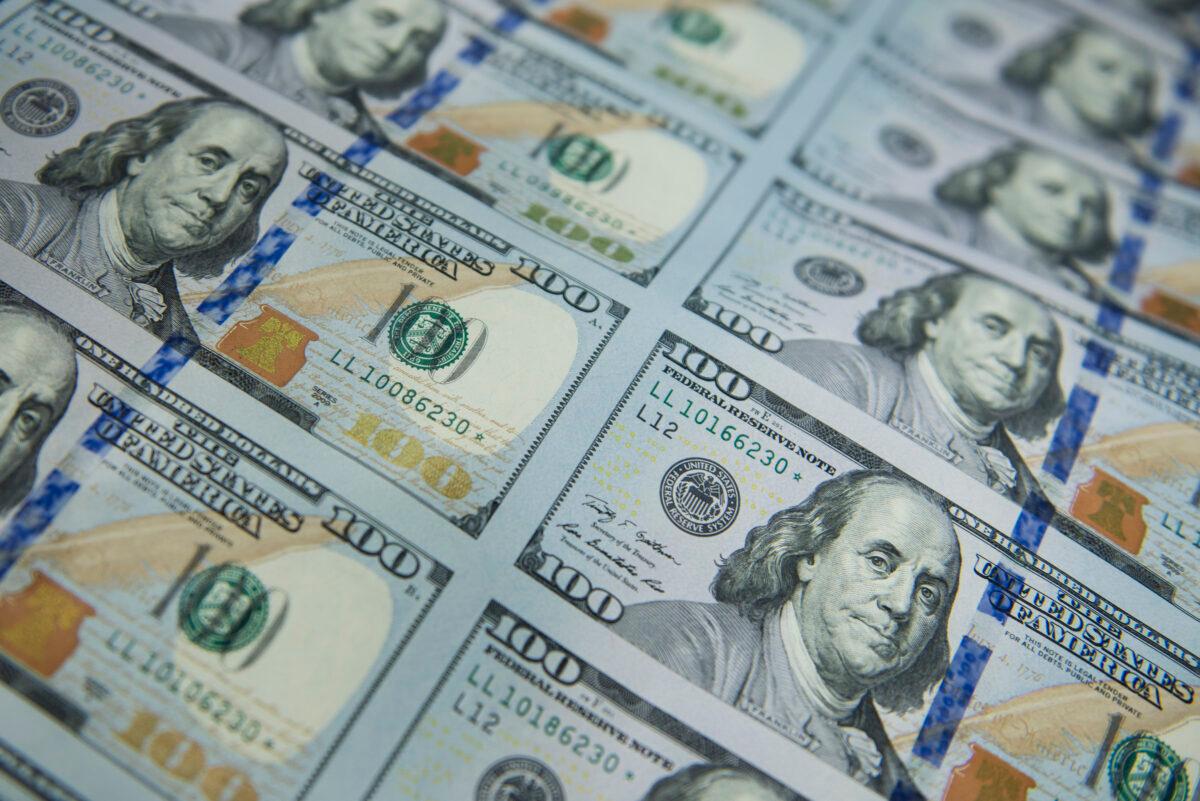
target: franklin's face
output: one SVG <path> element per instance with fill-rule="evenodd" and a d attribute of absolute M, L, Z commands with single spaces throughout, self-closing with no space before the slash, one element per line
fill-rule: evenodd
<path fill-rule="evenodd" d="M 350 0 L 343 4 L 314 15 L 308 32 L 309 48 L 323 77 L 335 85 L 365 87 L 395 84 L 419 72 L 444 32 L 445 14 L 434 0 Z"/>
<path fill-rule="evenodd" d="M 961 408 L 981 423 L 994 423 L 1032 408 L 1052 379 L 1060 345 L 1056 324 L 1040 306 L 1026 295 L 1001 284 L 981 279 L 968 279 L 956 304 L 938 320 L 927 323 L 925 351 L 941 381 Z"/>
<path fill-rule="evenodd" d="M 9 480 L 36 450 L 69 400 L 75 380 L 76 368 L 74 349 L 64 336 L 46 323 L 23 314 L 0 311 L 0 342 L 5 343 L 0 350 L 0 485 Z"/>
<path fill-rule="evenodd" d="M 1065 59 L 1052 70 L 1051 81 L 1082 119 L 1101 132 L 1116 135 L 1132 131 L 1143 121 L 1149 110 L 1155 78 L 1146 54 L 1131 44 L 1101 31 L 1087 31 L 1080 34 Z"/>
<path fill-rule="evenodd" d="M 256 212 L 259 203 L 277 181 L 287 160 L 282 136 L 273 126 L 250 112 L 220 104 L 203 110 L 177 137 L 145 155 L 131 160 L 127 169 L 128 176 L 118 187 L 119 215 L 122 228 L 134 254 L 152 263 L 209 249 L 224 241 Z"/>
<path fill-rule="evenodd" d="M 696 801 L 784 801 L 779 795 L 757 783 L 748 779 L 739 777 L 729 777 L 718 779 L 695 796 Z"/>
<path fill-rule="evenodd" d="M 900 674 L 912 666 L 942 625 L 956 589 L 960 557 L 958 543 L 945 512 L 903 487 L 883 486 L 862 500 L 837 538 L 798 568 L 802 591 L 798 614 L 804 643 L 824 681 L 843 695 L 851 698 Z"/>
<path fill-rule="evenodd" d="M 1106 189 L 1097 177 L 1084 169 L 1046 153 L 1031 151 L 1020 154 L 1013 173 L 1006 182 L 992 189 L 991 204 L 1019 234 L 1033 245 L 1059 252 L 1072 253 L 1088 248 L 1100 239 L 1106 228 Z"/>

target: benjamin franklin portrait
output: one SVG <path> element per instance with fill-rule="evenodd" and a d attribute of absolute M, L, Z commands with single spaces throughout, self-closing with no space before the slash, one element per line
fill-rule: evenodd
<path fill-rule="evenodd" d="M 0 339 L 5 345 L 0 351 L 0 515 L 12 510 L 27 496 L 36 481 L 38 456 L 43 445 L 66 411 L 76 388 L 77 372 L 75 350 L 69 335 L 58 321 L 37 310 L 15 303 L 0 300 Z"/>
<path fill-rule="evenodd" d="M 1013 54 L 1001 67 L 998 84 L 961 87 L 1005 116 L 1013 116 L 1090 147 L 1114 159 L 1129 160 L 1133 154 L 1132 141 L 1149 133 L 1155 125 L 1154 109 L 1156 81 L 1153 62 L 1146 48 L 1108 29 L 1088 23 L 1074 22 Z"/>
<path fill-rule="evenodd" d="M 885 731 L 876 707 L 900 713 L 923 707 L 927 694 L 943 679 L 949 660 L 947 620 L 956 593 L 961 556 L 957 538 L 941 499 L 910 479 L 885 471 L 861 470 L 822 482 L 809 497 L 778 511 L 748 533 L 744 545 L 720 562 L 711 590 L 715 602 L 653 601 L 629 606 L 613 629 L 686 679 L 736 707 L 751 714 L 885 797 L 921 798 Z"/>
<path fill-rule="evenodd" d="M 87 134 L 76 146 L 50 156 L 36 173 L 37 184 L 0 179 L 0 237 L 162 338 L 197 339 L 178 292 L 175 273 L 196 278 L 214 278 L 257 241 L 261 208 L 281 179 L 288 156 L 282 135 L 273 123 L 240 103 L 212 98 L 195 98 L 166 103 L 140 116 L 117 121 L 105 129 Z"/>
<path fill-rule="evenodd" d="M 799 801 L 798 797 L 771 780 L 755 771 L 744 768 L 704 763 L 697 763 L 685 767 L 655 783 L 641 801 Z"/>
<path fill-rule="evenodd" d="M 934 203 L 918 199 L 880 196 L 871 200 L 873 204 L 924 228 L 1015 265 L 1042 275 L 1078 293 L 1094 297 L 1101 292 L 1085 271 L 1086 266 L 1106 262 L 1116 248 L 1110 225 L 1111 200 L 1105 182 L 1087 167 L 1048 151 L 1023 144 L 1000 147 L 982 159 L 954 168 L 934 186 Z"/>
<path fill-rule="evenodd" d="M 382 131 L 367 109 L 362 94 L 391 99 L 425 81 L 428 59 L 446 31 L 446 15 L 436 0 L 262 0 L 243 9 L 236 24 L 179 15 L 161 15 L 153 21 L 181 40 L 252 79 L 354 132 L 382 137 Z"/>
<path fill-rule="evenodd" d="M 933 451 L 969 475 L 1020 504 L 1041 490 L 1010 437 L 1011 433 L 1030 440 L 1046 436 L 1066 408 L 1058 374 L 1062 348 L 1061 329 L 1039 301 L 1012 287 L 980 274 L 956 273 L 935 277 L 880 300 L 878 306 L 863 317 L 855 332 L 860 345 L 826 340 L 790 340 L 776 357 L 793 369 Z"/>

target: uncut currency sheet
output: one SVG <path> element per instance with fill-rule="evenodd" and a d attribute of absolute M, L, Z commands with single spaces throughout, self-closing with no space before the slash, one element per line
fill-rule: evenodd
<path fill-rule="evenodd" d="M 1200 394 L 1199 192 L 1194 188 L 1195 0 L 222 0 L 10 0 L 0 5 L 0 796 L 5 801 L 578 801 L 934 801 L 1195 801 L 1200 792 L 1197 398 Z"/>
<path fill-rule="evenodd" d="M 797 796 L 741 758 L 700 735 L 579 657 L 502 604 L 493 600 L 470 629 L 447 672 L 373 784 L 369 799 L 464 798 L 508 784 L 516 788 L 533 756 L 539 765 L 526 789 L 532 796 L 545 798 L 618 799 L 650 797 L 652 792 L 673 792 L 677 798 L 710 782 L 735 797 L 780 801 L 799 801 Z M 453 750 L 439 747 L 447 736 L 458 744 Z"/>
<path fill-rule="evenodd" d="M 421 0 L 432 20 L 417 62 L 389 86 L 384 98 L 372 95 L 373 85 L 364 86 L 347 109 L 323 95 L 289 90 L 289 82 L 263 62 L 288 59 L 287 39 L 238 21 L 239 2 L 139 5 L 145 18 L 188 45 L 355 132 L 376 135 L 418 165 L 501 211 L 507 218 L 641 284 L 648 283 L 736 167 L 742 156 L 706 131 L 655 106 L 638 95 L 584 73 L 543 52 L 502 37 L 522 20 L 494 8 L 489 19 L 475 18 L 450 5 Z M 352 31 L 361 41 L 339 46 L 385 47 L 371 42 L 371 22 L 363 19 Z"/>
<path fill-rule="evenodd" d="M 1195 620 L 1170 608 L 1049 528 L 1039 543 L 991 514 L 926 491 L 919 504 L 877 455 L 695 346 L 667 331 L 637 373 L 517 563 L 523 570 L 581 615 L 597 620 L 681 676 L 844 771 L 886 798 L 953 798 L 990 773 L 1051 798 L 1095 798 L 1088 772 L 1107 757 L 1112 741 L 1148 732 L 1191 753 L 1194 741 Z M 794 616 L 804 625 L 809 605 L 829 629 L 801 629 L 810 654 L 832 639 L 862 643 L 861 660 L 901 658 L 905 620 L 925 614 L 938 629 L 896 684 L 879 684 L 836 726 L 806 686 L 788 635 Z M 875 524 L 840 557 L 829 551 L 812 561 L 803 543 L 845 510 L 845 492 L 862 492 L 876 510 Z M 900 575 L 924 589 L 907 602 L 888 595 L 891 580 Z M 941 683 L 931 701 L 922 688 Z M 844 661 L 846 672 L 865 666 Z"/>
<path fill-rule="evenodd" d="M 199 97 L 218 90 L 96 22 L 92 47 L 119 67 L 107 69 L 105 80 L 82 84 L 78 125 L 60 136 L 22 140 L 13 170 L 4 176 L 3 233 L 11 242 L 65 278 L 64 292 L 85 292 L 146 325 L 155 335 L 198 340 L 202 350 L 195 358 L 302 429 L 369 466 L 473 535 L 480 533 L 526 460 L 626 313 L 624 306 L 526 253 L 505 238 L 376 170 L 389 171 L 387 153 L 365 166 L 362 153 L 345 155 L 299 130 L 285 127 L 286 170 L 258 213 L 263 240 L 237 271 L 222 277 L 178 274 L 172 287 L 159 287 L 171 310 L 155 322 L 130 292 L 143 285 L 107 276 L 98 280 L 97 246 L 86 242 L 67 252 L 42 233 L 35 174 L 52 155 L 79 142 L 81 137 L 179 98 Z M 33 76 L 70 80 L 79 67 L 60 56 L 75 34 L 34 3 L 13 9 L 0 34 L 28 43 L 14 79 Z M 443 344 L 420 344 L 429 331 L 447 331 Z M 538 361 L 525 360 L 521 354 L 537 351 Z"/>
<path fill-rule="evenodd" d="M 1096 307 L 1061 293 L 1028 296 L 1017 276 L 1008 284 L 891 237 L 877 227 L 778 182 L 762 197 L 741 233 L 689 298 L 687 306 L 732 336 L 752 344 L 790 370 L 839 395 L 1004 496 L 1024 504 L 1031 493 L 1042 491 L 1064 517 L 1059 527 L 1192 614 L 1200 613 L 1200 595 L 1190 578 L 1198 570 L 1196 494 L 1200 430 L 1197 400 L 1200 377 L 1195 365 L 1099 328 Z M 926 380 L 914 364 L 917 351 L 885 356 L 891 340 L 866 327 L 867 314 L 882 322 L 908 297 L 917 298 L 936 277 L 968 275 L 995 295 L 1012 301 L 988 310 L 1049 327 L 1063 343 L 1056 370 L 1041 393 L 1087 391 L 1095 398 L 1086 432 L 1072 464 L 1062 466 L 1052 453 L 1059 426 L 1068 409 L 1050 413 L 1033 428 L 1024 428 L 1023 414 L 1014 414 L 992 439 L 1026 480 L 1007 484 L 974 442 L 961 435 L 935 411 L 937 403 L 918 394 L 911 404 L 903 396 L 910 386 L 919 393 Z M 1100 352 L 1109 360 L 1103 378 L 1090 368 Z M 1006 370 L 1002 354 L 987 364 L 991 373 Z"/>
<path fill-rule="evenodd" d="M 25 548 L 4 550 L 6 572 L 0 583 L 0 645 L 4 682 L 78 738 L 168 798 L 294 798 L 314 779 L 447 584 L 452 572 L 418 547 L 218 416 L 214 405 L 198 403 L 167 388 L 180 355 L 165 348 L 145 366 L 129 362 L 103 342 L 64 326 L 51 328 L 42 320 L 34 332 L 50 366 L 66 358 L 78 372 L 69 404 L 45 441 L 42 474 L 26 501 L 7 523 L 26 532 Z M 5 303 L 28 302 L 6 286 L 0 287 Z"/>
<path fill-rule="evenodd" d="M 1199 296 L 1193 283 L 1200 205 L 1182 189 L 1177 194 L 1135 171 L 1110 163 L 1103 169 L 967 114 L 917 76 L 878 58 L 865 58 L 850 68 L 828 103 L 803 134 L 794 158 L 797 165 L 822 183 L 941 237 L 972 248 L 984 255 L 1055 281 L 1082 295 L 1115 302 L 1175 330 L 1195 335 Z M 996 197 L 989 183 L 1001 175 L 1012 175 L 1003 197 Z"/>

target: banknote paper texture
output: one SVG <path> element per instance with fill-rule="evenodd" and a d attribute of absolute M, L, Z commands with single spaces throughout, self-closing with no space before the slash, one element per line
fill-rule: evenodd
<path fill-rule="evenodd" d="M 97 23 L 91 29 L 91 46 L 111 60 L 93 79 L 80 71 L 79 62 L 100 65 L 99 56 L 61 57 L 78 35 L 54 17 L 78 13 L 32 4 L 16 9 L 0 34 L 22 42 L 21 80 L 48 82 L 76 98 L 79 120 L 60 136 L 23 139 L 17 144 L 24 173 L 0 179 L 0 236 L 86 292 L 163 338 L 177 337 L 200 345 L 196 359 L 312 434 L 366 464 L 475 536 L 482 530 L 504 493 L 625 314 L 625 307 L 525 253 L 502 237 L 365 166 L 295 129 L 281 127 L 238 102 L 203 94 L 214 90 Z M 122 156 L 122 149 L 138 147 L 136 135 L 157 136 L 172 155 L 146 165 Z M 158 244 L 163 258 L 147 264 L 129 254 L 128 238 Z M 180 150 L 205 147 L 202 164 L 178 161 Z M 210 175 L 230 175 L 213 189 Z"/>
<path fill-rule="evenodd" d="M 707 133 L 654 107 L 629 92 L 585 74 L 548 55 L 502 37 L 475 18 L 435 0 L 413 0 L 386 4 L 392 22 L 380 25 L 367 3 L 347 4 L 319 17 L 285 10 L 293 3 L 233 2 L 140 6 L 145 18 L 192 47 L 355 132 L 383 139 L 422 167 L 498 209 L 511 220 L 640 283 L 647 284 L 733 170 L 741 156 Z M 302 79 L 307 71 L 342 88 L 339 92 L 317 92 Z M 497 12 L 489 23 L 506 32 L 522 18 Z"/>
<path fill-rule="evenodd" d="M 336 748 L 349 725 L 451 577 L 449 569 L 210 410 L 165 386 L 171 353 L 143 367 L 129 362 L 102 342 L 69 328 L 4 286 L 0 314 L 6 343 L 5 374 L 15 381 L 31 382 L 49 405 L 37 421 L 45 448 L 63 455 L 56 461 L 5 450 L 4 507 L 10 515 L 0 590 L 0 660 L 4 682 L 58 721 L 69 732 L 169 798 L 296 799 Z M 13 551 L 16 530 L 29 531 L 21 551 Z M 40 358 L 42 387 L 30 368 Z"/>
<path fill-rule="evenodd" d="M 813 177 L 849 196 L 887 211 L 896 217 L 1010 265 L 1045 277 L 1084 295 L 1120 303 L 1173 328 L 1194 334 L 1198 299 L 1193 282 L 1197 223 L 1200 206 L 1183 200 L 1133 172 L 1115 167 L 1106 172 L 972 117 L 898 67 L 867 58 L 854 66 L 805 135 L 796 153 L 796 163 Z"/>
<path fill-rule="evenodd" d="M 886 798 L 956 798 L 981 771 L 1058 798 L 1094 798 L 1087 773 L 1114 749 L 1152 735 L 1186 755 L 1193 732 L 1194 620 L 1136 591 L 1137 605 L 1122 607 L 1107 594 L 1131 582 L 1050 529 L 1039 544 L 953 502 L 898 472 L 870 452 L 694 346 L 666 332 L 637 375 L 520 559 L 519 566 L 548 589 L 690 681 L 851 775 Z M 1090 711 L 1067 716 L 1055 711 L 1079 705 Z"/>
<path fill-rule="evenodd" d="M 958 97 L 1061 138 L 1086 147 L 1107 158 L 1159 169 L 1178 181 L 1196 183 L 1200 113 L 1193 99 L 1194 68 L 1181 44 L 1172 52 L 1162 52 L 1093 18 L 1081 17 L 1074 9 L 1052 2 L 1003 2 L 917 0 L 900 7 L 886 19 L 879 34 L 886 49 L 954 91 Z"/>
<path fill-rule="evenodd" d="M 377 801 L 389 799 L 470 798 L 488 801 L 525 798 L 652 801 L 692 798 L 734 798 L 746 801 L 798 801 L 802 799 L 742 759 L 679 722 L 630 689 L 618 683 L 500 603 L 492 602 L 467 634 L 452 663 L 412 727 L 406 733 L 367 798 Z"/>
<path fill-rule="evenodd" d="M 814 70 L 833 43 L 830 23 L 801 4 L 782 2 L 714 2 L 683 4 L 658 1 L 622 4 L 552 0 L 521 0 L 508 3 L 584 46 L 596 50 L 639 78 L 682 97 L 705 116 L 715 116 L 756 136 L 763 132 L 800 79 Z M 493 0 L 465 0 L 483 8 L 494 7 Z"/>
<path fill-rule="evenodd" d="M 777 359 L 780 363 L 905 434 L 981 483 L 1023 505 L 1038 491 L 1087 532 L 1065 520 L 1060 527 L 1193 613 L 1200 613 L 1200 596 L 1190 578 L 1199 569 L 1196 453 L 1200 452 L 1197 397 L 1200 375 L 1194 366 L 1098 328 L 1095 308 L 1084 302 L 1065 305 L 1024 293 L 1019 281 L 1006 283 L 894 238 L 845 212 L 824 205 L 779 182 L 760 201 L 744 229 L 689 299 L 686 306 L 729 333 Z M 1052 469 L 1054 437 L 1069 409 L 1068 394 L 1082 381 L 1099 400 L 1068 470 Z M 1102 380 L 1088 367 L 1098 345 L 1113 358 Z M 921 330 L 932 325 L 946 328 L 940 340 Z M 958 317 L 982 322 L 959 326 Z"/>

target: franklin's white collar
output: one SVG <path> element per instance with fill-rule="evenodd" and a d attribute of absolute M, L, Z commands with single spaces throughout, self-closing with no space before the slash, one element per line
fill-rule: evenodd
<path fill-rule="evenodd" d="M 145 262 L 136 257 L 129 248 L 124 232 L 120 225 L 118 201 L 114 190 L 109 190 L 102 195 L 99 202 L 99 234 L 101 245 L 106 255 L 119 272 L 126 277 L 135 280 L 143 278 L 158 269 L 161 265 Z"/>
<path fill-rule="evenodd" d="M 799 687 L 816 712 L 831 721 L 837 722 L 848 718 L 859 705 L 865 693 L 853 698 L 846 698 L 828 686 L 819 673 L 804 643 L 796 608 L 793 599 L 789 599 L 782 608 L 780 614 L 780 631 L 784 648 L 790 667 Z"/>

